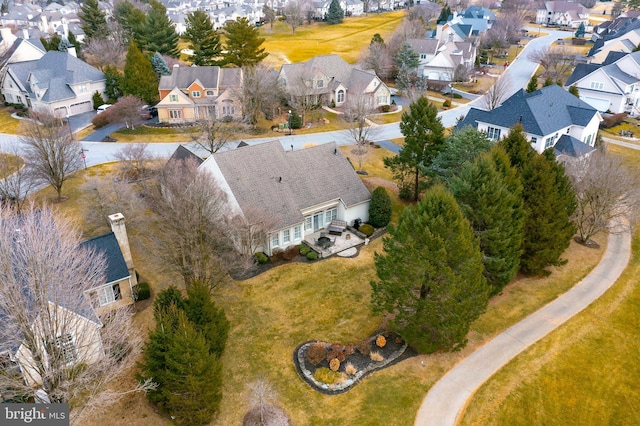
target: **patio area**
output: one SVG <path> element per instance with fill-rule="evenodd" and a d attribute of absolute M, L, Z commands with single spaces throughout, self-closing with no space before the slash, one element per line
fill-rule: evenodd
<path fill-rule="evenodd" d="M 341 235 L 333 235 L 323 229 L 312 234 L 305 235 L 304 242 L 310 247 L 319 254 L 319 258 L 325 258 L 344 251 L 348 249 L 353 248 L 365 243 L 365 239 L 361 238 L 349 230 L 343 231 Z"/>

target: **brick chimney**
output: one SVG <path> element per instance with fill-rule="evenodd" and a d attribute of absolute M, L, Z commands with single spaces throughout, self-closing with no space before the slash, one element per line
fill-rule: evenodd
<path fill-rule="evenodd" d="M 135 281 L 135 275 L 134 266 L 132 258 L 126 229 L 124 216 L 120 213 L 116 213 L 108 216 L 112 231 L 116 237 L 125 261 L 133 280 Z"/>

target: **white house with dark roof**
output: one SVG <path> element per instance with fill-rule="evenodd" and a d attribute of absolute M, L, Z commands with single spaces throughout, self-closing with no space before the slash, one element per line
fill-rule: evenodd
<path fill-rule="evenodd" d="M 278 80 L 289 97 L 307 97 L 310 103 L 327 105 L 334 101 L 336 106 L 344 105 L 351 98 L 364 98 L 373 109 L 383 105 L 389 105 L 391 101 L 391 94 L 389 89 L 383 81 L 371 70 L 364 70 L 349 64 L 336 54 L 317 56 L 306 62 L 288 64 L 284 64 L 281 68 L 278 76 Z"/>
<path fill-rule="evenodd" d="M 601 112 L 621 113 L 626 112 L 634 116 L 640 115 L 640 52 L 627 53 L 621 52 L 611 52 L 602 64 L 578 64 L 565 84 L 565 88 L 576 85 L 581 99 Z"/>
<path fill-rule="evenodd" d="M 17 36 L 12 33 L 12 28 L 0 28 L 0 59 L 0 68 L 3 74 L 5 70 L 4 66 L 7 64 L 26 61 L 30 61 L 40 59 L 44 55 L 46 51 L 39 39 L 25 39 Z"/>
<path fill-rule="evenodd" d="M 40 59 L 9 64 L 0 89 L 5 98 L 9 102 L 21 104 L 33 109 L 46 110 L 60 117 L 71 116 L 93 110 L 92 97 L 95 91 L 104 94 L 105 84 L 105 77 L 103 73 L 67 52 L 48 51 Z"/>
<path fill-rule="evenodd" d="M 521 125 L 533 149 L 540 153 L 549 148 L 555 148 L 556 153 L 581 155 L 593 150 L 599 126 L 602 118 L 599 112 L 593 107 L 556 85 L 551 85 L 529 93 L 521 89 L 505 101 L 498 107 L 490 111 L 475 108 L 471 108 L 463 120 L 458 123 L 457 128 L 471 126 L 486 133 L 489 138 L 497 140 L 507 135 L 510 129 L 517 124 Z"/>
<path fill-rule="evenodd" d="M 222 68 L 218 66 L 209 66 L 189 67 L 174 65 L 171 75 L 161 77 L 158 89 L 161 101 L 157 105 L 159 122 L 176 123 L 192 122 L 210 117 L 218 118 L 229 117 L 237 119 L 242 117 L 242 109 L 234 93 L 242 86 L 242 70 L 238 68 Z"/>
<path fill-rule="evenodd" d="M 585 26 L 589 26 L 589 10 L 578 2 L 562 0 L 556 1 L 545 1 L 541 3 L 536 15 L 536 24 L 568 26 L 574 28 L 578 28 L 582 22 Z"/>
<path fill-rule="evenodd" d="M 229 207 L 234 214 L 244 215 L 248 212 L 260 212 L 272 219 L 274 223 L 264 247 L 259 248 L 270 256 L 275 249 L 284 249 L 291 245 L 300 244 L 306 235 L 326 228 L 332 220 L 343 220 L 350 224 L 356 219 L 367 221 L 371 195 L 335 143 L 324 144 L 300 150 L 285 150 L 278 140 L 216 153 L 209 156 L 199 167 L 211 173 L 228 197 Z"/>

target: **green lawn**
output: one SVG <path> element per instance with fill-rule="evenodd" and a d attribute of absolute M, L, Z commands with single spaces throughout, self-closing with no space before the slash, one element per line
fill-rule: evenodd
<path fill-rule="evenodd" d="M 640 381 L 640 341 L 637 327 L 640 322 L 640 289 L 637 285 L 637 278 L 640 274 L 640 233 L 636 232 L 633 242 L 633 254 L 627 269 L 615 285 L 602 297 L 567 323 L 516 358 L 480 388 L 470 403 L 461 424 L 466 425 L 604 425 L 627 425 L 640 424 L 640 389 L 637 385 Z M 609 153 L 625 156 L 629 164 L 640 165 L 640 152 L 608 144 Z"/>

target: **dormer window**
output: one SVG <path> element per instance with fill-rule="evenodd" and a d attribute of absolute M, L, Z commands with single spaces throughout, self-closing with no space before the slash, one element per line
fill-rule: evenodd
<path fill-rule="evenodd" d="M 317 88 L 322 88 L 323 86 L 323 82 L 324 84 L 323 80 L 318 80 L 317 83 Z"/>
<path fill-rule="evenodd" d="M 170 102 L 178 102 L 178 96 L 175 94 L 171 94 L 170 97 Z"/>
<path fill-rule="evenodd" d="M 194 98 L 200 98 L 202 94 L 201 91 L 192 91 L 191 93 L 191 97 Z"/>

